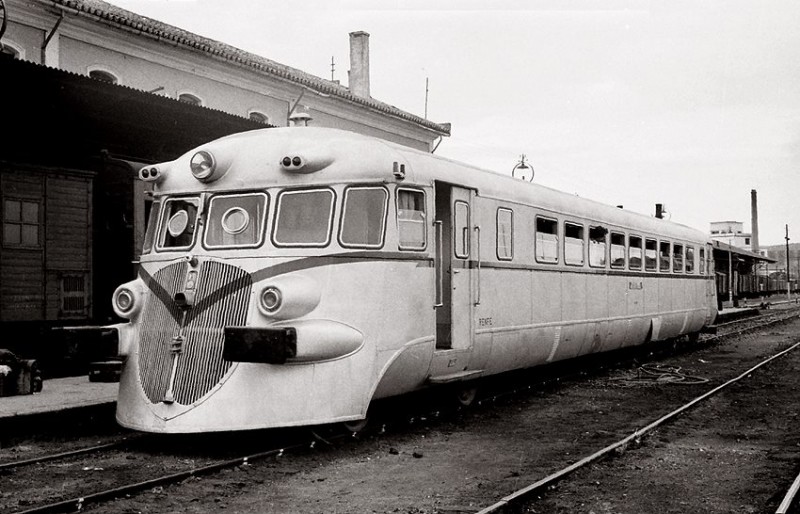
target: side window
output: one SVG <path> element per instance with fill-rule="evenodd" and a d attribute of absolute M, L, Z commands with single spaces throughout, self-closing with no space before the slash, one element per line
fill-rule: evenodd
<path fill-rule="evenodd" d="M 499 260 L 513 260 L 513 211 L 503 208 L 499 208 L 497 212 L 496 227 L 496 253 Z"/>
<path fill-rule="evenodd" d="M 642 244 L 643 241 L 641 237 L 631 235 L 629 238 L 629 269 L 641 270 L 642 266 L 643 251 Z"/>
<path fill-rule="evenodd" d="M 539 217 L 536 217 L 535 253 L 536 261 L 546 263 L 558 263 L 558 225 L 556 220 Z"/>
<path fill-rule="evenodd" d="M 659 271 L 666 272 L 670 272 L 670 242 L 666 241 L 661 241 L 659 245 Z"/>
<path fill-rule="evenodd" d="M 699 250 L 699 274 L 701 275 L 705 275 L 706 271 L 705 270 L 706 265 L 705 256 L 705 249 L 701 247 Z"/>
<path fill-rule="evenodd" d="M 325 188 L 320 190 L 282 191 L 278 197 L 274 235 L 274 243 L 279 246 L 325 246 L 329 244 L 334 204 L 334 192 Z"/>
<path fill-rule="evenodd" d="M 646 239 L 645 254 L 645 269 L 651 271 L 657 270 L 657 241 L 653 239 Z"/>
<path fill-rule="evenodd" d="M 608 230 L 603 227 L 590 227 L 589 232 L 589 264 L 593 267 L 605 267 L 606 263 L 606 237 Z"/>
<path fill-rule="evenodd" d="M 384 238 L 388 193 L 384 188 L 376 187 L 352 187 L 345 190 L 340 236 L 340 243 L 344 246 L 351 246 L 377 248 L 382 247 Z"/>
<path fill-rule="evenodd" d="M 267 197 L 263 192 L 254 194 L 215 196 L 211 199 L 207 218 L 204 244 L 209 247 L 255 247 L 261 245 L 267 205 Z"/>
<path fill-rule="evenodd" d="M 684 267 L 683 245 L 677 244 L 673 244 L 673 271 L 677 273 L 682 272 Z"/>
<path fill-rule="evenodd" d="M 159 234 L 158 249 L 183 249 L 191 247 L 194 243 L 199 207 L 199 198 L 180 198 L 167 200 L 164 205 L 164 212 L 161 218 Z"/>
<path fill-rule="evenodd" d="M 454 231 L 453 235 L 454 239 L 454 253 L 457 258 L 465 259 L 469 256 L 470 238 L 469 205 L 461 201 L 456 201 L 454 207 Z"/>
<path fill-rule="evenodd" d="M 610 264 L 612 268 L 623 269 L 625 268 L 625 238 L 624 234 L 612 232 L 610 238 Z"/>
<path fill-rule="evenodd" d="M 151 252 L 154 241 L 160 213 L 161 209 L 161 200 L 157 200 L 152 202 L 146 228 L 143 245 L 143 253 L 147 253 Z"/>
<path fill-rule="evenodd" d="M 566 264 L 575 265 L 583 265 L 584 261 L 584 226 L 575 223 L 565 222 L 564 227 L 565 232 L 564 237 L 564 258 Z"/>
<path fill-rule="evenodd" d="M 695 248 L 692 246 L 686 246 L 686 252 L 685 267 L 686 273 L 690 273 L 690 274 L 694 273 L 695 263 Z"/>
<path fill-rule="evenodd" d="M 424 193 L 420 191 L 403 189 L 397 189 L 397 217 L 399 240 L 399 248 L 406 250 L 423 250 L 426 246 L 426 226 L 425 203 Z"/>
<path fill-rule="evenodd" d="M 11 199 L 5 199 L 3 203 L 3 245 L 9 247 L 18 247 L 35 248 L 40 246 L 40 223 L 41 209 L 38 201 Z"/>

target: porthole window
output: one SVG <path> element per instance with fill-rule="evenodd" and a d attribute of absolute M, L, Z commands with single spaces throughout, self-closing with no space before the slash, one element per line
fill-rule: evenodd
<path fill-rule="evenodd" d="M 249 214 L 243 209 L 239 207 L 233 207 L 224 213 L 221 220 L 221 225 L 224 231 L 232 235 L 240 234 L 247 228 L 250 222 Z"/>
<path fill-rule="evenodd" d="M 167 228 L 169 233 L 173 238 L 177 238 L 185 232 L 188 226 L 188 213 L 184 210 L 180 210 L 171 216 L 168 222 Z"/>

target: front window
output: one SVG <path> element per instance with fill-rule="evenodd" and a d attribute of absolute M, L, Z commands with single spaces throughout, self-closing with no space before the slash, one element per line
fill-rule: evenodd
<path fill-rule="evenodd" d="M 282 192 L 278 198 L 277 217 L 275 225 L 274 238 L 275 243 L 280 246 L 325 246 L 329 244 L 334 203 L 334 192 L 325 188 L 319 190 L 287 191 Z"/>
<path fill-rule="evenodd" d="M 388 196 L 386 189 L 378 187 L 352 187 L 345 190 L 344 203 L 342 210 L 342 217 L 340 239 L 342 246 L 348 246 L 380 248 L 383 244 Z"/>
<path fill-rule="evenodd" d="M 263 193 L 253 193 L 255 194 L 214 196 L 210 202 L 204 243 L 208 247 L 255 247 L 261 244 L 267 204 L 267 196 Z"/>
<path fill-rule="evenodd" d="M 197 225 L 200 200 L 197 198 L 174 198 L 166 201 L 159 231 L 159 249 L 185 249 L 193 246 Z"/>
<path fill-rule="evenodd" d="M 160 211 L 161 205 L 161 201 L 154 201 L 151 206 L 144 239 L 143 249 L 143 253 L 149 253 L 152 249 L 153 244 L 155 237 Z"/>

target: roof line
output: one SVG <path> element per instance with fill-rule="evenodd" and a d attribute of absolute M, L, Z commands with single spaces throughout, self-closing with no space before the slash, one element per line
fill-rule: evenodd
<path fill-rule="evenodd" d="M 352 94 L 348 88 L 315 76 L 304 71 L 287 66 L 229 45 L 132 12 L 107 3 L 101 0 L 40 0 L 38 1 L 105 24 L 159 41 L 169 41 L 183 47 L 204 53 L 221 60 L 253 69 L 259 72 L 267 73 L 287 82 L 324 94 L 329 95 L 420 126 L 443 136 L 450 136 L 451 123 L 436 123 L 372 98 L 363 98 Z"/>

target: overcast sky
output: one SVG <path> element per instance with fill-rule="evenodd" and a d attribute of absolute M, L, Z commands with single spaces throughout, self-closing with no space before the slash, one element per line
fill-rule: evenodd
<path fill-rule="evenodd" d="M 348 33 L 359 29 L 370 33 L 371 94 L 375 98 L 421 116 L 425 112 L 425 78 L 429 78 L 428 119 L 452 123 L 452 137 L 445 139 L 435 153 L 507 174 L 524 152 L 534 165 L 537 183 L 651 215 L 657 202 L 665 204 L 672 220 L 708 232 L 710 221 L 737 220 L 750 230 L 750 189 L 758 190 L 760 244 L 783 244 L 784 225 L 788 223 L 792 242 L 800 242 L 800 4 L 797 0 L 702 1 L 566 0 L 537 1 L 437 0 L 283 0 L 111 0 L 116 5 L 329 79 L 331 56 L 336 62 L 335 78 L 346 84 L 349 65 Z"/>

